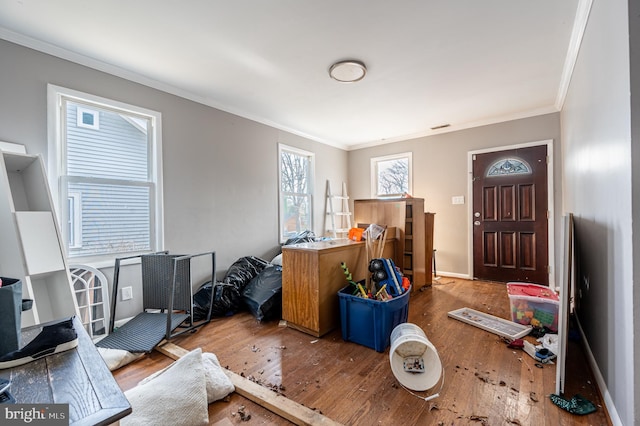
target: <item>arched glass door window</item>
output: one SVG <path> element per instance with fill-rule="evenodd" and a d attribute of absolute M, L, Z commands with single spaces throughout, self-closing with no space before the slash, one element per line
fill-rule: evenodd
<path fill-rule="evenodd" d="M 523 160 L 515 158 L 504 158 L 495 162 L 487 168 L 486 177 L 491 177 L 507 175 L 527 174 L 531 174 L 531 168 L 527 162 Z"/>
<path fill-rule="evenodd" d="M 77 299 L 80 315 L 80 319 L 90 337 L 94 339 L 102 337 L 108 334 L 108 329 L 110 312 L 109 307 L 109 299 L 107 279 L 101 271 L 86 265 L 70 265 L 70 273 L 75 294 Z"/>

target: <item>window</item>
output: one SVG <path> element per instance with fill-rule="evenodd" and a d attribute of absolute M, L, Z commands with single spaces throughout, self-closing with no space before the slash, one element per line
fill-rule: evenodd
<path fill-rule="evenodd" d="M 88 109 L 78 105 L 76 117 L 77 127 L 89 128 L 99 130 L 99 115 L 98 111 Z"/>
<path fill-rule="evenodd" d="M 312 210 L 314 165 L 314 154 L 312 153 L 280 144 L 279 149 L 280 204 L 280 241 L 284 242 L 293 235 L 306 230 L 313 230 Z"/>
<path fill-rule="evenodd" d="M 400 154 L 380 157 L 371 158 L 371 173 L 372 197 L 399 197 L 406 193 L 412 194 L 412 153 L 404 153 Z"/>
<path fill-rule="evenodd" d="M 501 176 L 506 175 L 527 174 L 531 174 L 531 168 L 526 162 L 526 161 L 515 158 L 505 158 L 497 161 L 490 166 L 487 170 L 486 177 Z"/>
<path fill-rule="evenodd" d="M 111 261 L 115 255 L 136 254 L 162 250 L 161 155 L 161 117 L 159 113 L 55 86 L 49 84 L 49 124 L 50 132 L 49 155 L 49 177 L 61 228 L 68 256 L 75 261 Z"/>

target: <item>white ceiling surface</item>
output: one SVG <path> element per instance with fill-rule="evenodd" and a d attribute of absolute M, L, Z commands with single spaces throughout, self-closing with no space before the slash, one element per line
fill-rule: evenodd
<path fill-rule="evenodd" d="M 449 123 L 451 130 L 558 111 L 571 62 L 574 24 L 581 0 L 321 0 L 193 0 L 189 1 L 127 0 L 0 0 L 0 38 L 78 62 L 333 146 L 350 149 L 438 133 L 430 128 Z M 358 83 L 343 84 L 330 79 L 327 72 L 333 62 L 348 59 L 364 61 L 369 73 Z"/>

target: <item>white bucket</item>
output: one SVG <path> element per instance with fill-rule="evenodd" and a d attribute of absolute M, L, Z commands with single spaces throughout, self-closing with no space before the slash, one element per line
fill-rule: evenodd
<path fill-rule="evenodd" d="M 440 379 L 442 371 L 442 365 L 436 349 L 433 345 L 427 338 L 423 330 L 414 324 L 408 323 L 402 323 L 395 327 L 391 333 L 389 358 L 392 371 L 397 380 L 404 386 L 409 389 L 417 391 L 425 391 L 435 386 Z M 413 358 L 422 358 L 424 365 L 424 372 L 413 372 L 405 371 L 404 361 L 406 357 Z"/>

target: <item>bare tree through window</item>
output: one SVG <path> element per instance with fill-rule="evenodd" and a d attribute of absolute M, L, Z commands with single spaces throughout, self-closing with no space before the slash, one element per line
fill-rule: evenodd
<path fill-rule="evenodd" d="M 409 184 L 409 158 L 398 158 L 394 159 L 377 161 L 377 191 L 378 195 L 400 195 L 410 191 Z"/>
<path fill-rule="evenodd" d="M 281 211 L 282 233 L 281 237 L 286 238 L 306 230 L 311 229 L 311 156 L 283 149 L 280 156 L 281 166 L 280 170 L 281 176 Z"/>

